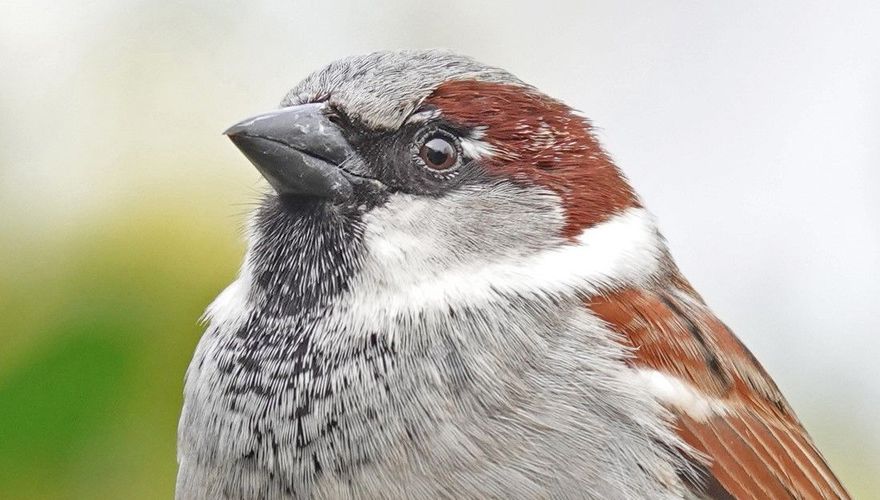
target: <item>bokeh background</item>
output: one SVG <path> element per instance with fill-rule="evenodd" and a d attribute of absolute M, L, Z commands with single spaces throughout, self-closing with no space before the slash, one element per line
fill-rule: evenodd
<path fill-rule="evenodd" d="M 206 305 L 235 276 L 244 248 L 240 229 L 265 184 L 220 132 L 239 118 L 271 108 L 296 81 L 336 57 L 386 48 L 449 47 L 505 68 L 587 113 L 598 126 L 603 141 L 657 215 L 682 268 L 709 302 L 755 352 L 781 386 L 836 471 L 858 498 L 880 498 L 880 318 L 880 8 L 876 2 L 749 1 L 727 2 L 412 2 L 403 0 L 383 3 L 100 0 L 96 1 L 1 0 L 0 17 L 0 498 L 170 498 L 175 477 L 175 433 L 184 371 L 201 331 L 197 320 Z"/>

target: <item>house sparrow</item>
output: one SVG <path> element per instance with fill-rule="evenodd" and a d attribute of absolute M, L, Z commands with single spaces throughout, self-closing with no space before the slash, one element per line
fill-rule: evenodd
<path fill-rule="evenodd" d="M 504 71 L 447 51 L 380 52 L 338 61 L 306 78 L 285 97 L 280 109 L 242 121 L 225 132 L 274 188 L 254 213 L 248 229 L 248 248 L 240 275 L 206 310 L 207 326 L 186 376 L 185 397 L 179 429 L 177 499 L 385 498 L 847 498 L 847 494 L 765 370 L 680 274 L 652 217 L 579 114 Z"/>

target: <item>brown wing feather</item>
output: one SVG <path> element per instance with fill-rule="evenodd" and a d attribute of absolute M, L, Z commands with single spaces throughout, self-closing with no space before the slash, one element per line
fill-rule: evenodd
<path fill-rule="evenodd" d="M 682 439 L 709 459 L 708 469 L 713 490 L 705 489 L 700 493 L 715 498 L 730 496 L 740 499 L 829 498 L 849 498 L 848 494 L 828 466 L 775 384 L 754 357 L 725 325 L 717 319 L 688 286 L 677 285 L 675 280 L 668 288 L 651 291 L 630 289 L 591 299 L 588 305 L 596 314 L 614 328 L 634 350 L 633 366 L 657 370 L 685 381 L 706 396 L 723 404 L 723 411 L 697 418 L 677 408 L 669 408 L 677 417 L 675 424 Z"/>

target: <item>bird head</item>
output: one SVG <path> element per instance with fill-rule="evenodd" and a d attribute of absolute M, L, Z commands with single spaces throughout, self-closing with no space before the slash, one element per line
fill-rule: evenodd
<path fill-rule="evenodd" d="M 471 269 L 503 259 L 521 258 L 572 243 L 586 231 L 640 206 L 637 196 L 594 136 L 589 122 L 576 111 L 502 70 L 444 51 L 430 50 L 377 53 L 340 60 L 307 77 L 289 92 L 279 109 L 246 119 L 225 132 L 274 188 L 256 219 L 251 258 L 266 273 L 278 275 L 284 261 L 296 260 L 300 267 L 286 274 L 319 273 L 329 260 L 337 272 L 314 280 L 342 284 L 354 271 L 365 252 L 396 270 L 397 281 L 430 280 L 453 269 Z M 319 255 L 308 263 L 301 265 L 305 255 Z M 389 281 L 387 272 L 376 280 Z"/>

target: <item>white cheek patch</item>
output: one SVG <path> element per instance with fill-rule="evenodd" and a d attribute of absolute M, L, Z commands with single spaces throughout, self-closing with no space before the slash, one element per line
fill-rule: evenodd
<path fill-rule="evenodd" d="M 469 264 L 450 264 L 421 258 L 422 252 L 435 252 L 448 246 L 445 241 L 433 241 L 428 237 L 421 239 L 405 238 L 387 230 L 366 239 L 367 259 L 350 298 L 352 305 L 380 309 L 392 314 L 428 308 L 442 308 L 457 304 L 473 305 L 498 298 L 499 294 L 542 294 L 547 295 L 577 293 L 594 294 L 614 286 L 640 285 L 649 283 L 661 269 L 665 250 L 651 215 L 642 208 L 631 208 L 605 222 L 585 230 L 573 242 L 556 245 L 527 256 L 483 261 L 476 259 Z"/>
<path fill-rule="evenodd" d="M 650 369 L 639 369 L 634 371 L 633 377 L 638 384 L 642 386 L 661 403 L 681 411 L 698 422 L 704 422 L 713 416 L 724 415 L 728 410 L 726 404 L 716 398 L 707 395 L 689 383 L 673 375 Z"/>

